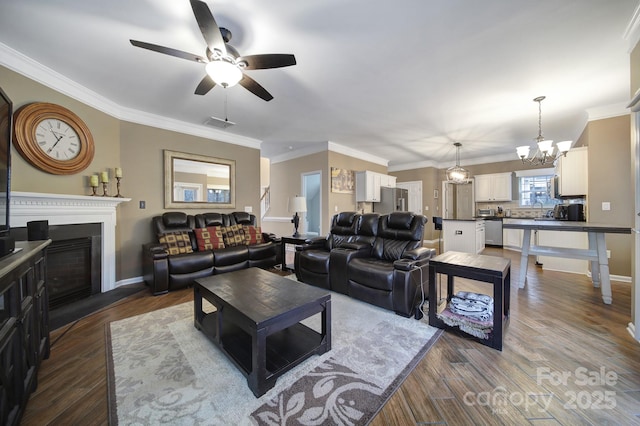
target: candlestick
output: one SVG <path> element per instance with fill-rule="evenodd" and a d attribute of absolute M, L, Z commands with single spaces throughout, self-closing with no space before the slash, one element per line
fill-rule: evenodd
<path fill-rule="evenodd" d="M 117 195 L 114 197 L 122 198 L 124 197 L 120 194 L 120 182 L 122 178 L 116 175 L 117 185 Z"/>
<path fill-rule="evenodd" d="M 97 196 L 97 188 L 99 184 L 99 182 L 98 175 L 94 175 L 90 176 L 90 186 L 92 189 L 92 196 Z"/>
<path fill-rule="evenodd" d="M 117 178 L 122 178 L 123 176 L 122 172 L 122 168 L 116 166 L 114 176 Z"/>
<path fill-rule="evenodd" d="M 104 182 L 104 180 L 102 184 L 103 186 L 103 192 L 102 196 L 104 197 L 109 196 L 107 192 L 107 186 L 108 182 Z"/>

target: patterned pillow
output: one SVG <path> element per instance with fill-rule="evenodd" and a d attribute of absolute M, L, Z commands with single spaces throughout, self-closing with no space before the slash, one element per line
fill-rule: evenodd
<path fill-rule="evenodd" d="M 193 252 L 189 235 L 187 231 L 182 231 L 180 232 L 170 232 L 159 236 L 159 242 L 164 246 L 166 251 L 171 255 L 189 253 Z"/>
<path fill-rule="evenodd" d="M 224 239 L 225 246 L 236 246 L 245 244 L 245 237 L 243 229 L 241 225 L 233 225 L 225 227 L 221 227 L 222 234 Z"/>
<path fill-rule="evenodd" d="M 245 244 L 250 245 L 257 244 L 261 244 L 263 241 L 261 228 L 256 226 L 244 225 L 243 229 L 245 237 Z"/>
<path fill-rule="evenodd" d="M 197 228 L 194 230 L 196 238 L 199 251 L 202 251 L 216 249 L 220 249 L 225 247 L 223 236 L 221 231 L 221 227 L 211 226 L 212 227 L 201 228 Z"/>

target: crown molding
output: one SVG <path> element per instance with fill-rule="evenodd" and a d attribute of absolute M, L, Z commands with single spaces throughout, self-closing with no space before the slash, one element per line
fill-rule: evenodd
<path fill-rule="evenodd" d="M 388 167 L 389 161 L 380 157 L 375 156 L 355 149 L 344 146 L 334 142 L 328 141 L 327 146 L 328 150 L 373 163 Z"/>
<path fill-rule="evenodd" d="M 636 7 L 628 25 L 623 35 L 623 39 L 628 42 L 628 53 L 630 53 L 636 46 L 640 40 L 640 2 Z"/>
<path fill-rule="evenodd" d="M 130 108 L 124 107 L 97 93 L 81 85 L 0 42 L 0 64 L 13 71 L 109 115 L 120 120 L 214 140 L 252 148 L 260 149 L 261 140 L 240 136 L 202 125 L 196 125 Z"/>
<path fill-rule="evenodd" d="M 615 104 L 598 107 L 587 109 L 588 121 L 591 121 L 609 118 L 631 114 L 628 108 L 628 102 L 624 102 Z"/>

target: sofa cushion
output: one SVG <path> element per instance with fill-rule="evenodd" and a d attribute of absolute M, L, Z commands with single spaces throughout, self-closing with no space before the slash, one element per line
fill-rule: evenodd
<path fill-rule="evenodd" d="M 224 248 L 225 246 L 221 228 L 222 227 L 213 226 L 205 228 L 197 228 L 193 230 L 195 234 L 199 251 L 211 250 Z"/>
<path fill-rule="evenodd" d="M 393 274 L 394 268 L 392 263 L 382 260 L 374 258 L 355 258 L 350 260 L 348 267 L 348 279 L 352 282 L 356 282 L 363 286 L 373 288 L 378 290 L 393 291 Z"/>
<path fill-rule="evenodd" d="M 245 245 L 252 245 L 259 244 L 263 243 L 262 232 L 260 227 L 247 225 L 243 225 L 243 230 L 245 237 Z"/>
<path fill-rule="evenodd" d="M 164 246 L 166 251 L 171 255 L 187 253 L 193 253 L 190 237 L 188 232 L 183 231 L 181 232 L 170 232 L 159 236 L 159 242 Z"/>
<path fill-rule="evenodd" d="M 225 227 L 221 227 L 224 243 L 226 247 L 230 247 L 242 245 L 245 245 L 245 238 L 243 229 L 241 225 L 233 225 Z"/>

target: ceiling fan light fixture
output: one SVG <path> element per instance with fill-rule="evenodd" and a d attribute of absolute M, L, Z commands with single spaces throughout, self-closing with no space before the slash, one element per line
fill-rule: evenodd
<path fill-rule="evenodd" d="M 237 84 L 242 78 L 242 71 L 235 65 L 224 60 L 217 60 L 208 63 L 205 68 L 206 72 L 213 80 L 217 84 L 223 87 L 231 87 Z"/>

